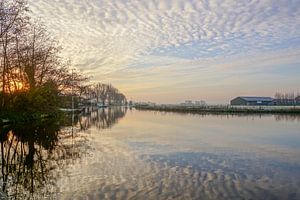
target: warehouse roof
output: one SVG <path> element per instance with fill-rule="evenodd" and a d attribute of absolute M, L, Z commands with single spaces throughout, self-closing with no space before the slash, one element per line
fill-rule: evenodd
<path fill-rule="evenodd" d="M 247 101 L 270 101 L 270 102 L 274 100 L 272 97 L 251 97 L 245 96 L 241 96 L 239 97 Z"/>

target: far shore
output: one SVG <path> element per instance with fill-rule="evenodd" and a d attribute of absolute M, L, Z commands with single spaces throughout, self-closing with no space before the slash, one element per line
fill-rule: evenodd
<path fill-rule="evenodd" d="M 137 105 L 134 107 L 138 110 L 146 110 L 163 111 L 170 112 L 191 113 L 208 114 L 212 113 L 219 114 L 217 113 L 240 114 L 253 114 L 265 114 L 263 113 L 270 114 L 295 114 L 300 115 L 300 106 L 235 106 L 225 105 L 203 106 L 192 106 L 170 105 Z"/>

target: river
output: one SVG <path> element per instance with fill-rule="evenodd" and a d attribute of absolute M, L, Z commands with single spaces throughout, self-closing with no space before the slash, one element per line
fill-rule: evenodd
<path fill-rule="evenodd" d="M 1 196 L 11 199 L 204 199 L 257 199 L 300 199 L 300 115 L 210 115 L 186 114 L 145 111 L 117 107 L 112 109 L 87 110 L 84 114 L 75 117 L 75 121 L 73 127 L 70 118 L 61 123 L 53 121 L 36 124 L 29 124 L 1 127 Z"/>

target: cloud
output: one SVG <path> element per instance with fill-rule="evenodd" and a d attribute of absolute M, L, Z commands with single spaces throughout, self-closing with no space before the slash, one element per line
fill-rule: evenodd
<path fill-rule="evenodd" d="M 153 79 L 153 85 L 157 85 L 158 80 L 162 80 L 175 71 L 188 75 L 190 66 L 204 66 L 198 63 L 206 63 L 208 70 L 218 73 L 213 66 L 217 62 L 221 62 L 225 59 L 229 61 L 241 57 L 238 62 L 243 63 L 243 59 L 258 57 L 262 54 L 270 57 L 277 52 L 282 52 L 289 57 L 297 52 L 297 57 L 300 49 L 300 2 L 296 0 L 280 0 L 276 1 L 268 0 L 263 1 L 253 0 L 234 1 L 229 0 L 107 0 L 29 0 L 33 17 L 40 17 L 61 42 L 65 49 L 64 54 L 73 60 L 77 67 L 94 76 L 94 80 L 104 80 L 120 82 L 124 82 L 132 77 L 136 72 L 144 76 L 151 76 L 152 71 L 157 71 L 162 74 L 155 76 L 157 80 Z M 256 67 L 250 64 L 249 68 Z M 268 63 L 273 62 L 267 59 Z"/>

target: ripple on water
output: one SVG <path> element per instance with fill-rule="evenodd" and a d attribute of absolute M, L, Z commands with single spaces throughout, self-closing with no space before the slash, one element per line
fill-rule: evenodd
<path fill-rule="evenodd" d="M 295 199 L 300 197 L 299 187 L 300 183 L 300 166 L 286 163 L 282 163 L 266 160 L 241 158 L 237 156 L 221 155 L 210 153 L 191 152 L 175 153 L 163 155 L 149 155 L 137 156 L 121 143 L 108 137 L 93 146 L 97 147 L 92 157 L 87 158 L 76 166 L 72 171 L 80 171 L 80 174 L 71 172 L 69 183 L 73 186 L 66 188 L 63 184 L 61 188 L 61 198 L 66 199 L 106 199 L 207 199 Z M 74 188 L 81 188 L 75 191 Z"/>

